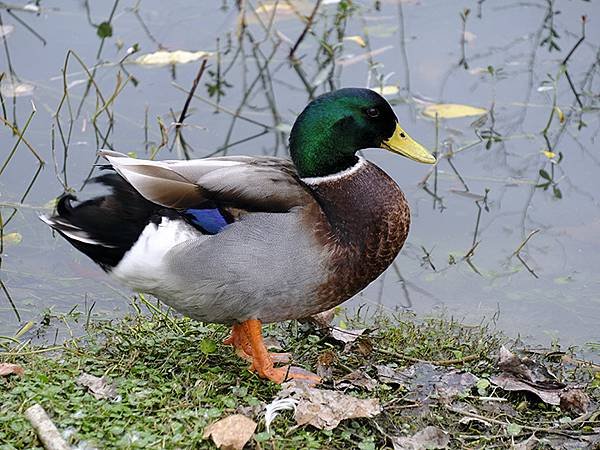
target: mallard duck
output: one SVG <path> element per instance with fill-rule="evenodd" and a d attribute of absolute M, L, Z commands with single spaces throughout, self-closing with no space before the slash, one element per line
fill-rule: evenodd
<path fill-rule="evenodd" d="M 315 375 L 296 367 L 274 365 L 278 358 L 267 351 L 262 338 L 262 324 L 304 318 L 339 305 L 366 287 L 393 262 L 408 235 L 410 219 L 409 205 L 397 184 L 380 168 L 357 154 L 360 149 L 382 148 L 422 163 L 434 164 L 436 159 L 401 128 L 392 107 L 382 96 L 367 88 L 345 88 L 325 94 L 311 101 L 295 121 L 289 139 L 291 160 L 274 157 L 233 156 L 188 160 L 155 161 L 135 159 L 113 151 L 99 151 L 114 170 L 94 179 L 111 189 L 109 194 L 75 204 L 77 199 L 68 193 L 60 198 L 55 215 L 41 219 L 113 277 L 134 290 L 149 293 L 185 316 L 201 321 L 232 325 L 232 334 L 224 343 L 234 346 L 239 355 L 251 361 L 251 371 L 278 383 L 291 378 L 315 379 Z"/>

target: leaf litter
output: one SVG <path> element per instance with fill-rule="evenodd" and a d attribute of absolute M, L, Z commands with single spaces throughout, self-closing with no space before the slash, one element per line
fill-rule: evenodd
<path fill-rule="evenodd" d="M 220 341 L 215 328 L 172 316 L 178 327 L 170 329 L 170 321 L 142 319 L 124 324 L 127 339 L 122 338 L 118 328 L 97 330 L 102 334 L 101 343 L 86 352 L 96 360 L 97 370 L 108 372 L 119 379 L 121 402 L 81 403 L 82 417 L 91 423 L 103 408 L 119 408 L 119 414 L 106 416 L 96 428 L 98 439 L 110 439 L 112 427 L 130 428 L 132 413 L 147 425 L 152 442 L 165 438 L 168 446 L 181 447 L 183 441 L 176 441 L 169 426 L 174 410 L 184 426 L 198 431 L 180 438 L 198 444 L 205 435 L 221 448 L 241 448 L 253 438 L 257 445 L 270 440 L 298 448 L 307 448 L 309 440 L 321 447 L 348 448 L 356 446 L 352 436 L 374 437 L 376 446 L 393 445 L 395 449 L 456 448 L 482 448 L 492 442 L 502 445 L 537 442 L 550 448 L 593 448 L 600 432 L 594 411 L 597 394 L 590 401 L 585 415 L 571 419 L 557 406 L 546 407 L 540 402 L 530 402 L 529 393 L 504 391 L 489 381 L 491 377 L 503 374 L 528 378 L 552 387 L 564 385 L 565 393 L 578 389 L 561 367 L 568 363 L 564 357 L 550 365 L 538 363 L 536 354 L 531 353 L 531 358 L 517 356 L 502 349 L 503 358 L 493 357 L 500 347 L 499 339 L 476 333 L 470 328 L 445 328 L 444 321 L 415 325 L 404 321 L 391 327 L 383 322 L 364 324 L 371 331 L 349 343 L 339 342 L 327 334 L 328 329 L 310 330 L 294 344 L 309 350 L 311 357 L 298 359 L 298 363 L 313 365 L 318 358 L 331 375 L 318 388 L 290 383 L 277 392 L 273 385 L 249 374 L 237 373 L 231 367 L 243 367 L 235 356 L 218 345 L 208 353 L 199 348 L 199 341 Z M 23 384 L 39 375 L 50 378 L 44 386 L 59 388 L 66 394 L 81 398 L 81 390 L 71 383 L 64 385 L 52 375 L 63 368 L 80 370 L 80 355 L 66 351 L 57 363 L 40 355 L 28 360 L 28 370 L 24 377 L 2 379 L 20 390 L 6 390 L 8 400 L 0 411 L 18 422 L 19 414 L 13 407 L 36 395 L 48 406 L 59 429 L 66 420 L 60 400 L 47 398 L 36 380 L 24 393 Z M 161 404 L 149 416 L 139 414 L 140 384 L 144 387 L 144 397 Z M 135 365 L 156 372 L 151 381 L 132 369 L 131 362 L 122 360 L 125 354 L 138 354 Z M 242 441 L 236 419 L 228 419 L 232 414 L 245 416 L 249 425 Z M 92 376 L 93 383 L 82 383 L 93 395 L 94 386 L 112 385 L 108 380 Z M 198 371 L 196 367 L 200 358 L 216 369 Z M 81 429 L 74 442 L 93 439 Z M 360 350 L 362 341 L 370 341 L 371 352 Z M 26 447 L 32 441 L 11 435 Z M 349 320 L 348 329 L 360 329 L 358 323 Z M 581 399 L 565 398 L 562 402 L 581 403 Z M 286 334 L 274 334 L 270 337 L 281 341 Z M 456 357 L 458 347 L 466 357 Z M 585 391 L 591 393 L 588 377 Z M 196 382 L 188 385 L 192 374 Z M 448 361 L 457 361 L 449 368 Z M 351 438 L 342 437 L 350 431 Z"/>
<path fill-rule="evenodd" d="M 449 434 L 438 427 L 433 426 L 429 426 L 409 437 L 395 437 L 393 440 L 393 446 L 394 450 L 415 450 L 438 449 L 443 449 L 448 448 L 450 440 Z"/>
<path fill-rule="evenodd" d="M 119 397 L 115 385 L 112 383 L 105 377 L 98 377 L 84 372 L 76 378 L 76 383 L 79 385 L 87 388 L 90 393 L 98 400 L 104 399 L 113 400 L 118 400 Z"/>
<path fill-rule="evenodd" d="M 286 383 L 279 395 L 282 399 L 291 398 L 297 401 L 294 414 L 295 420 L 298 426 L 309 424 L 318 429 L 333 430 L 344 420 L 358 418 L 371 418 L 381 413 L 381 406 L 378 398 L 370 398 L 364 399 L 345 394 L 338 391 L 313 388 L 300 383 Z"/>
<path fill-rule="evenodd" d="M 4 376 L 15 375 L 21 376 L 24 375 L 24 370 L 21 366 L 17 364 L 5 363 L 0 363 L 0 376 Z"/>
<path fill-rule="evenodd" d="M 234 414 L 217 421 L 204 429 L 204 439 L 211 438 L 217 448 L 227 450 L 242 450 L 246 444 L 253 436 L 257 426 L 256 422 L 245 415 L 239 414 Z"/>
<path fill-rule="evenodd" d="M 559 406 L 564 411 L 585 414 L 590 406 L 590 399 L 578 385 L 568 385 L 558 380 L 556 376 L 545 366 L 527 356 L 521 357 L 502 346 L 499 352 L 498 367 L 504 372 L 499 375 L 489 378 L 492 383 L 507 391 L 522 391 L 534 394 L 544 402 L 551 405 Z"/>

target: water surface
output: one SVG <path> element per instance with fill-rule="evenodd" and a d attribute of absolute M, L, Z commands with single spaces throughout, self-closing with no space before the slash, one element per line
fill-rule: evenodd
<path fill-rule="evenodd" d="M 38 321 L 49 307 L 55 312 L 86 311 L 93 305 L 93 317 L 114 318 L 127 310 L 127 293 L 36 218 L 39 213 L 51 211 L 53 199 L 67 188 L 78 193 L 93 166 L 98 146 L 162 159 L 217 154 L 287 154 L 287 130 L 311 97 L 341 86 L 385 87 L 402 125 L 413 137 L 442 156 L 435 170 L 378 150 L 365 150 L 365 156 L 380 165 L 402 186 L 414 211 L 410 237 L 394 266 L 349 304 L 381 305 L 392 310 L 409 308 L 423 315 L 439 309 L 472 322 L 493 318 L 502 330 L 545 345 L 558 338 L 565 345 L 587 346 L 600 340 L 600 278 L 598 274 L 600 244 L 599 169 L 598 139 L 600 4 L 578 0 L 516 2 L 447 0 L 322 2 L 306 35 L 298 42 L 316 3 L 298 1 L 262 2 L 218 2 L 123 0 L 117 2 L 41 1 L 38 7 L 0 8 L 5 40 L 0 51 L 5 121 L 22 129 L 36 108 L 23 137 L 46 163 L 42 168 L 24 141 L 8 161 L 9 154 L 18 139 L 6 125 L 0 129 L 0 147 L 7 164 L 0 177 L 4 241 L 1 278 L 5 288 L 0 305 L 0 334 L 11 335 L 27 320 Z M 181 135 L 186 145 L 175 142 L 174 122 L 178 119 L 201 61 L 160 67 L 132 64 L 137 57 L 162 49 L 213 52 L 190 108 Z M 482 118 L 435 119 L 422 114 L 425 106 L 438 103 L 466 104 L 492 111 Z M 582 35 L 582 15 L 587 16 L 586 37 L 562 67 L 562 63 Z M 11 86 L 19 86 L 23 95 L 11 97 Z M 514 254 L 533 231 L 518 256 Z M 289 51 L 298 43 L 292 59 Z"/>

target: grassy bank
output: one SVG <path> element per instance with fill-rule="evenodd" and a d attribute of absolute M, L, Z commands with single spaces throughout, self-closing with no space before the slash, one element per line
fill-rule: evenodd
<path fill-rule="evenodd" d="M 489 381 L 498 372 L 497 357 L 500 346 L 511 342 L 481 326 L 472 327 L 441 318 L 418 321 L 413 317 L 379 318 L 367 324 L 346 320 L 342 324 L 349 329 L 369 328 L 351 342 L 343 343 L 325 331 L 297 322 L 266 327 L 268 337 L 294 355 L 293 363 L 324 374 L 327 379 L 319 389 L 338 390 L 357 398 L 377 398 L 382 411 L 373 417 L 345 420 L 332 430 L 319 430 L 310 425 L 296 426 L 293 411 L 283 411 L 266 431 L 264 410 L 280 393 L 281 387 L 259 379 L 246 369 L 247 364 L 220 342 L 228 335 L 226 327 L 207 325 L 156 311 L 152 314 L 133 314 L 119 321 L 90 323 L 84 336 L 52 348 L 12 345 L 4 347 L 0 361 L 19 364 L 25 371 L 22 376 L 0 377 L 0 450 L 42 447 L 23 412 L 35 402 L 43 406 L 70 444 L 79 448 L 214 448 L 214 444 L 202 436 L 207 425 L 237 412 L 249 417 L 259 424 L 245 448 L 405 448 L 416 433 L 430 425 L 445 431 L 449 448 L 505 448 L 528 441 L 531 448 L 549 448 L 558 443 L 580 443 L 583 449 L 600 434 L 596 405 L 600 398 L 600 378 L 596 367 L 558 351 L 532 356 L 554 371 L 561 382 L 578 383 L 591 402 L 585 411 L 570 410 L 545 403 L 530 393 L 504 391 Z M 108 377 L 117 388 L 112 399 L 97 399 L 76 381 L 82 373 Z M 457 374 L 475 375 L 473 382 L 455 382 Z M 391 373 L 403 379 L 394 381 Z"/>

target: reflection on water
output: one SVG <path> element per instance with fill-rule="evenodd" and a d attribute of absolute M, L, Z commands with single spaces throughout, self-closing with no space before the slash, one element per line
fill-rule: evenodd
<path fill-rule="evenodd" d="M 392 103 L 404 128 L 439 155 L 440 163 L 431 170 L 372 149 L 364 154 L 387 170 L 404 189 L 412 205 L 413 223 L 409 241 L 393 267 L 354 300 L 354 304 L 381 304 L 390 309 L 411 308 L 422 314 L 437 308 L 472 321 L 493 317 L 504 330 L 546 343 L 556 336 L 569 345 L 599 341 L 600 283 L 597 273 L 600 232 L 598 139 L 600 12 L 597 3 L 573 0 L 521 2 L 478 1 L 450 2 L 444 0 L 224 2 L 169 1 L 121 1 L 111 2 L 50 2 L 0 7 L 2 50 L 1 212 L 3 221 L 1 334 L 12 334 L 24 320 L 39 320 L 46 308 L 67 313 L 74 308 L 109 318 L 128 308 L 118 287 L 62 239 L 56 239 L 37 218 L 63 190 L 79 191 L 94 170 L 96 149 L 104 147 L 148 157 L 177 158 L 227 154 L 286 154 L 289 128 L 309 98 L 342 86 L 369 86 L 381 90 Z M 448 110 L 434 108 L 443 102 L 486 109 L 483 115 L 447 119 Z M 204 55 L 209 61 L 180 128 L 181 113 Z"/>

